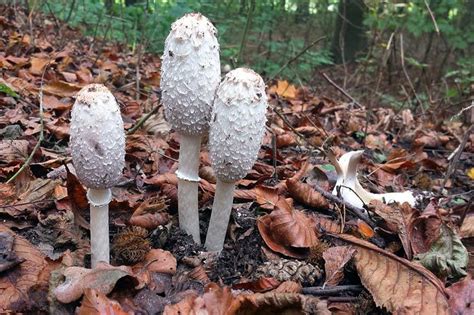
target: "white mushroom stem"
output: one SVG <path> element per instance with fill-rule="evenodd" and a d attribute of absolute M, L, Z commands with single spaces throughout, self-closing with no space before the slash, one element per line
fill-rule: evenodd
<path fill-rule="evenodd" d="M 200 154 L 201 136 L 193 136 L 181 134 L 179 160 L 179 168 L 177 172 L 177 176 L 179 180 L 178 185 L 178 211 L 180 228 L 193 237 L 193 239 L 197 244 L 201 244 L 200 237 L 198 203 L 198 187 L 200 179 L 198 175 L 199 170 Z"/>
<path fill-rule="evenodd" d="M 233 203 L 233 197 L 235 186 L 235 182 L 225 182 L 217 178 L 216 190 L 212 210 L 209 227 L 207 234 L 205 246 L 208 251 L 219 251 L 223 249 L 223 246 L 229 221 Z"/>
<path fill-rule="evenodd" d="M 87 196 L 90 206 L 90 217 L 91 251 L 91 265 L 94 269 L 100 261 L 110 263 L 109 252 L 109 220 L 108 216 L 109 208 L 109 204 L 112 198 L 111 191 L 110 189 L 88 189 Z"/>

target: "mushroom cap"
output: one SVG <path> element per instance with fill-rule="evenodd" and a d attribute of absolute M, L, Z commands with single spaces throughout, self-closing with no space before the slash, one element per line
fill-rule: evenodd
<path fill-rule="evenodd" d="M 227 182 L 235 181 L 245 177 L 247 173 L 253 166 L 257 157 L 265 130 L 267 103 L 267 96 L 265 92 L 265 83 L 259 75 L 250 69 L 239 68 L 229 72 L 225 77 L 217 90 L 212 116 L 209 139 L 209 156 L 216 175 L 221 180 Z"/>
<path fill-rule="evenodd" d="M 184 16 L 173 23 L 169 34 L 165 42 L 164 54 L 162 58 L 161 77 L 162 102 L 165 108 L 165 114 L 168 121 L 176 131 L 189 135 L 205 135 L 208 130 L 214 96 L 220 81 L 221 71 L 220 67 L 219 46 L 216 36 L 217 30 L 206 17 L 198 13 L 191 13 Z"/>
<path fill-rule="evenodd" d="M 109 188 L 115 185 L 121 176 L 125 161 L 125 139 L 124 128 L 119 106 L 111 92 L 104 85 L 98 84 L 90 84 L 81 89 L 77 96 L 72 112 L 70 135 L 70 147 L 74 166 L 79 179 L 87 188 L 102 189 Z"/>

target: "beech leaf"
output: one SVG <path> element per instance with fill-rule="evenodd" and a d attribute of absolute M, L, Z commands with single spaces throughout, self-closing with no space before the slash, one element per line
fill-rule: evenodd
<path fill-rule="evenodd" d="M 444 286 L 439 279 L 421 265 L 396 256 L 368 242 L 347 234 L 339 234 L 332 237 L 343 240 L 352 245 L 356 250 L 354 257 L 355 264 L 363 285 L 367 288 L 372 295 L 377 306 L 384 307 L 390 312 L 397 314 L 450 314 L 449 309 L 448 302 Z"/>
<path fill-rule="evenodd" d="M 325 270 L 326 278 L 325 285 L 332 286 L 338 285 L 343 278 L 343 270 L 348 261 L 351 259 L 355 251 L 351 246 L 336 246 L 328 249 L 323 253 L 323 257 L 325 261 Z"/>

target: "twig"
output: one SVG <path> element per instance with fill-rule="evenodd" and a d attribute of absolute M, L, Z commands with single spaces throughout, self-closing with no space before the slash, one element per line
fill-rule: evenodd
<path fill-rule="evenodd" d="M 435 18 L 433 13 L 427 1 L 425 0 L 424 1 L 425 5 L 429 13 L 434 25 L 435 29 L 436 32 L 438 36 L 440 35 L 440 31 Z"/>
<path fill-rule="evenodd" d="M 148 113 L 139 120 L 132 128 L 127 131 L 126 136 L 131 135 L 143 125 L 153 114 L 155 114 L 160 107 L 160 105 L 157 105 Z"/>
<path fill-rule="evenodd" d="M 417 94 L 414 86 L 409 76 L 405 66 L 404 57 L 404 50 L 403 39 L 403 35 L 404 34 L 400 33 L 400 53 L 401 63 L 402 69 L 410 87 L 418 103 L 421 108 L 423 115 L 425 112 L 425 111 L 422 103 Z"/>
<path fill-rule="evenodd" d="M 473 130 L 474 129 L 474 125 L 471 125 L 464 135 L 460 144 L 456 149 L 456 152 L 451 160 L 447 170 L 446 175 L 443 181 L 442 188 L 444 189 L 447 182 L 450 177 L 454 171 L 462 153 L 466 145 L 467 141 L 469 138 L 470 134 Z"/>
<path fill-rule="evenodd" d="M 247 17 L 246 23 L 244 31 L 241 42 L 237 59 L 237 62 L 241 62 L 242 57 L 246 42 L 247 35 L 249 30 L 253 15 L 253 12 L 255 8 L 255 1 L 251 1 L 248 12 Z"/>
<path fill-rule="evenodd" d="M 313 295 L 322 296 L 334 295 L 347 292 L 349 291 L 358 292 L 363 290 L 363 287 L 360 285 L 340 285 L 342 286 L 329 287 L 323 288 L 325 287 L 308 287 L 302 288 L 302 293 L 305 294 L 309 294 Z"/>
<path fill-rule="evenodd" d="M 346 207 L 349 211 L 356 215 L 359 218 L 368 224 L 373 228 L 377 227 L 376 226 L 374 222 L 365 214 L 363 213 L 363 209 L 361 209 L 350 204 L 346 202 L 340 198 L 328 192 L 322 188 L 317 185 L 314 185 L 313 188 L 320 193 L 327 199 L 334 202 Z"/>
<path fill-rule="evenodd" d="M 29 202 L 13 204 L 11 205 L 0 205 L 0 208 L 12 208 L 20 206 L 24 206 L 34 204 L 46 202 L 51 202 L 56 200 L 54 199 L 45 199 L 43 200 L 38 200 Z"/>
<path fill-rule="evenodd" d="M 51 62 L 55 59 L 56 55 L 55 54 L 54 58 L 50 58 L 50 59 L 44 69 L 41 78 L 41 83 L 39 92 L 38 97 L 39 95 L 39 108 L 40 128 L 40 132 L 38 140 L 35 146 L 30 154 L 18 171 L 9 179 L 8 179 L 6 183 L 10 183 L 15 179 L 28 167 L 31 162 L 33 157 L 40 146 L 42 141 L 44 140 L 44 131 L 43 98 L 44 76 Z"/>
<path fill-rule="evenodd" d="M 295 61 L 304 54 L 311 48 L 317 44 L 319 42 L 326 38 L 326 36 L 323 36 L 317 39 L 307 46 L 297 54 L 286 62 L 279 70 L 268 79 L 267 78 L 266 83 L 273 80 L 274 79 L 285 69 L 292 63 Z"/>
<path fill-rule="evenodd" d="M 363 108 L 363 106 L 349 94 L 349 93 L 339 86 L 333 81 L 324 73 L 321 73 L 321 74 L 327 82 L 334 86 L 336 89 L 349 99 L 349 100 L 360 108 Z"/>

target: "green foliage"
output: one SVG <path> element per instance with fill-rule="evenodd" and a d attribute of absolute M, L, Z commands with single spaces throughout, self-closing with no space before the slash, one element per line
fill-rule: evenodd
<path fill-rule="evenodd" d="M 6 85 L 2 83 L 0 83 L 0 93 L 3 93 L 9 96 L 13 97 L 18 98 L 19 96 L 16 92 Z"/>

